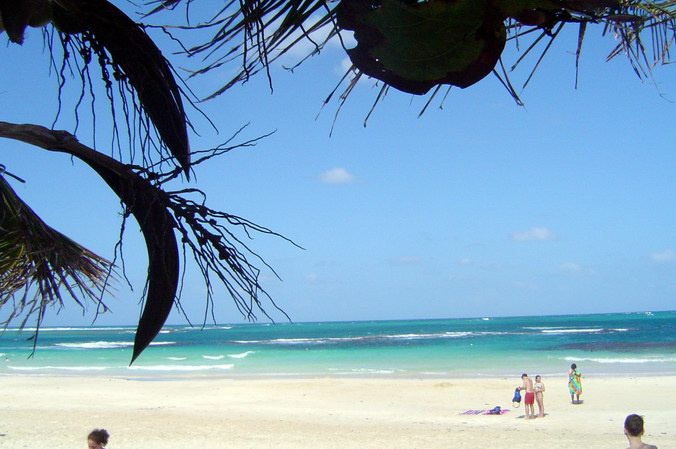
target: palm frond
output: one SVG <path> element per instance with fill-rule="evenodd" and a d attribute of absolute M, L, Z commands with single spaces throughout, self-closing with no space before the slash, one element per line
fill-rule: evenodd
<path fill-rule="evenodd" d="M 200 190 L 192 188 L 176 191 L 166 191 L 163 184 L 179 176 L 180 168 L 164 173 L 124 164 L 79 142 L 73 135 L 63 131 L 54 131 L 38 125 L 8 123 L 0 121 L 0 136 L 20 141 L 51 151 L 67 154 L 84 162 L 98 174 L 115 193 L 124 205 L 124 217 L 133 216 L 141 228 L 148 253 L 148 269 L 146 285 L 142 298 L 145 302 L 136 333 L 132 358 L 132 363 L 158 334 L 174 305 L 180 306 L 180 292 L 177 288 L 180 280 L 178 246 L 180 241 L 183 257 L 191 253 L 202 275 L 206 287 L 207 311 L 213 304 L 213 276 L 225 287 L 240 311 L 250 320 L 256 320 L 255 308 L 269 317 L 261 300 L 264 295 L 278 311 L 286 315 L 273 301 L 259 282 L 260 270 L 248 259 L 252 255 L 274 272 L 230 227 L 238 228 L 250 239 L 252 232 L 284 237 L 266 228 L 240 217 L 212 209 L 205 205 L 206 196 Z M 199 158 L 193 163 L 198 164 L 239 146 L 252 146 L 256 139 L 233 147 L 222 146 L 194 153 Z M 13 266 L 24 247 L 8 242 L 6 259 L 8 267 Z M 190 195 L 202 196 L 202 201 L 191 200 Z M 18 279 L 12 285 L 22 283 L 24 279 Z M 44 314 L 44 309 L 37 309 Z"/>
<path fill-rule="evenodd" d="M 214 98 L 238 83 L 246 81 L 251 76 L 263 70 L 268 70 L 271 63 L 304 41 L 310 41 L 314 46 L 313 54 L 319 52 L 328 41 L 337 36 L 339 30 L 335 24 L 334 8 L 340 3 L 334 0 L 258 0 L 241 1 L 228 0 L 216 15 L 203 21 L 199 25 L 183 27 L 189 30 L 214 30 L 210 39 L 189 49 L 187 53 L 192 56 L 201 55 L 210 61 L 194 72 L 193 76 L 206 73 L 236 60 L 241 60 L 241 70 L 227 83 L 207 98 Z M 181 0 L 164 2 L 173 9 Z M 319 31 L 328 27 L 329 31 L 316 39 L 314 37 L 320 35 Z M 163 8 L 157 7 L 151 13 L 158 13 Z M 189 5 L 191 0 L 185 0 Z"/>
<path fill-rule="evenodd" d="M 135 22 L 124 12 L 107 0 L 14 0 L 0 2 L 0 34 L 5 28 L 11 42 L 21 44 L 26 27 L 42 27 L 52 25 L 44 30 L 45 44 L 60 82 L 59 97 L 62 88 L 70 78 L 64 75 L 68 68 L 73 73 L 78 73 L 82 87 L 82 97 L 75 107 L 73 113 L 77 128 L 79 108 L 84 97 L 87 85 L 91 88 L 96 76 L 91 76 L 90 68 L 98 62 L 113 118 L 113 129 L 117 139 L 119 113 L 116 108 L 116 101 L 122 101 L 123 118 L 129 135 L 136 134 L 143 137 L 130 137 L 130 160 L 138 148 L 145 163 L 156 149 L 164 161 L 181 166 L 188 179 L 190 171 L 190 150 L 187 130 L 188 120 L 184 105 L 184 92 L 179 86 L 172 66 L 146 32 L 144 26 Z M 63 55 L 60 70 L 56 65 L 59 51 Z M 95 100 L 94 89 L 89 89 L 89 95 Z"/>
<path fill-rule="evenodd" d="M 209 39 L 191 48 L 187 54 L 204 58 L 205 64 L 194 72 L 193 77 L 241 60 L 241 68 L 237 75 L 207 98 L 212 98 L 223 93 L 236 84 L 265 69 L 269 75 L 269 65 L 290 49 L 308 40 L 314 44 L 311 54 L 317 54 L 331 38 L 340 38 L 341 29 L 336 19 L 340 6 L 349 0 L 229 0 L 215 16 L 202 21 L 199 25 L 185 27 L 189 29 L 215 30 Z M 676 0 L 496 0 L 485 4 L 506 19 L 510 42 L 517 43 L 517 37 L 529 34 L 542 37 L 552 37 L 552 31 L 560 25 L 581 24 L 577 49 L 578 58 L 583 38 L 589 34 L 589 25 L 602 25 L 604 33 L 618 40 L 617 47 L 609 54 L 608 59 L 624 54 L 635 72 L 642 77 L 650 76 L 652 67 L 672 62 L 671 51 L 676 41 Z M 397 1 L 415 9 L 440 0 L 364 0 L 370 9 L 379 8 L 387 2 Z M 191 0 L 170 0 L 161 3 L 172 9 L 183 3 L 192 4 Z M 549 39 L 538 61 L 542 60 L 553 39 Z M 351 71 L 358 75 L 363 71 L 352 66 Z M 151 12 L 156 13 L 162 10 L 162 4 Z"/>
<path fill-rule="evenodd" d="M 0 309 L 13 300 L 10 314 L 2 324 L 6 326 L 20 319 L 20 328 L 24 326 L 29 318 L 36 316 L 39 326 L 46 310 L 51 307 L 61 308 L 64 304 L 63 292 L 67 292 L 81 307 L 85 307 L 87 302 L 92 302 L 101 310 L 108 309 L 100 298 L 106 288 L 112 266 L 110 262 L 85 248 L 49 226 L 27 205 L 21 200 L 2 174 L 0 174 Z"/>

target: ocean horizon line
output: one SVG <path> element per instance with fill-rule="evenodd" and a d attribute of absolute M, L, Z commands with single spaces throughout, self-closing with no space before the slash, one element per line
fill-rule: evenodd
<path fill-rule="evenodd" d="M 622 314 L 629 315 L 635 314 L 640 315 L 656 313 L 675 313 L 676 309 L 667 310 L 652 310 L 618 311 L 559 314 L 530 314 L 508 315 L 481 315 L 450 317 L 417 318 L 407 318 L 339 319 L 300 320 L 296 321 L 292 320 L 266 321 L 262 320 L 252 321 L 214 322 L 193 325 L 188 322 L 168 322 L 163 326 L 174 327 L 184 326 L 197 330 L 201 328 L 216 326 L 247 325 L 280 325 L 326 323 L 366 323 L 370 322 L 379 323 L 385 322 L 432 321 L 465 320 L 508 319 L 534 318 L 538 317 L 547 318 L 560 318 L 586 316 L 590 317 Z M 109 327 L 118 329 L 125 328 L 136 329 L 138 323 L 109 323 L 98 325 L 95 322 L 89 325 L 65 324 L 58 324 L 42 325 L 39 329 L 55 329 L 59 330 L 95 328 L 99 329 Z M 4 330 L 16 331 L 20 330 L 31 331 L 38 329 L 34 326 L 9 326 L 2 329 Z"/>

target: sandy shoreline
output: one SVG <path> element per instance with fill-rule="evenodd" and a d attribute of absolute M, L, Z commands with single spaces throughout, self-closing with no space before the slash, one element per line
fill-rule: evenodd
<path fill-rule="evenodd" d="M 1 376 L 0 383 L 3 399 L 0 409 L 0 447 L 67 449 L 86 447 L 85 436 L 93 427 L 106 427 L 111 433 L 109 449 L 135 448 L 158 449 L 215 447 L 244 449 L 367 448 L 407 449 L 442 448 L 587 448 L 606 449 L 627 447 L 622 431 L 622 422 L 628 413 L 639 413 L 646 417 L 646 440 L 663 449 L 676 446 L 676 376 L 585 378 L 584 405 L 571 405 L 564 378 L 544 379 L 547 389 L 545 396 L 546 417 L 529 421 L 523 419 L 523 406 L 513 409 L 510 401 L 519 378 L 473 379 L 284 379 L 280 380 L 226 379 L 182 380 L 153 382 L 97 377 L 35 377 Z M 490 409 L 497 405 L 511 410 L 502 416 L 462 415 L 468 409 Z"/>

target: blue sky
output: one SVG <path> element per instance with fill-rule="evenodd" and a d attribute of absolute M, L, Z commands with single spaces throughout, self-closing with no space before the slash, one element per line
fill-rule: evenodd
<path fill-rule="evenodd" d="M 466 90 L 453 88 L 440 109 L 438 100 L 418 119 L 426 99 L 392 91 L 362 126 L 379 89 L 370 81 L 361 82 L 345 104 L 330 135 L 337 104 L 335 100 L 322 109 L 322 102 L 344 73 L 345 53 L 333 45 L 291 74 L 277 66 L 273 71 L 274 94 L 262 75 L 201 106 L 217 125 L 221 134 L 215 134 L 197 113 L 190 114 L 202 136 L 192 136 L 193 149 L 215 146 L 248 122 L 243 139 L 276 131 L 253 148 L 239 149 L 196 169 L 197 186 L 207 193 L 211 206 L 253 220 L 297 242 L 303 251 L 275 237 L 257 236 L 249 244 L 280 274 L 281 282 L 264 269 L 262 284 L 294 321 L 388 319 L 585 313 L 674 309 L 676 286 L 676 129 L 676 78 L 673 65 L 655 68 L 655 83 L 638 80 L 624 57 L 604 62 L 615 41 L 591 26 L 583 49 L 578 90 L 574 89 L 576 30 L 559 38 L 522 96 L 525 106 L 519 107 L 492 75 Z M 81 162 L 9 141 L 3 141 L 0 162 L 28 182 L 13 187 L 48 223 L 103 256 L 111 258 L 119 230 L 119 206 L 113 194 Z M 25 47 L 4 47 L 0 95 L 4 121 L 50 124 L 55 112 L 55 77 L 50 77 L 39 31 L 30 30 Z M 145 250 L 136 227 L 130 224 L 125 239 L 125 270 L 135 290 L 120 279 L 108 301 L 114 313 L 99 317 L 98 324 L 127 324 L 136 322 L 145 272 Z M 182 300 L 192 322 L 201 322 L 205 308 L 204 287 L 189 268 Z M 68 303 L 64 310 L 47 318 L 50 325 L 88 325 L 93 314 Z M 218 322 L 240 322 L 242 318 L 222 291 L 218 291 L 214 314 Z M 224 71 L 188 82 L 199 95 L 210 93 L 228 78 Z M 85 118 L 77 135 L 84 144 L 93 144 Z M 99 118 L 98 149 L 107 143 L 104 118 Z M 72 116 L 63 116 L 58 127 L 72 130 Z M 512 76 L 517 86 L 529 74 L 523 69 Z M 185 323 L 185 319 L 173 313 L 171 323 Z"/>

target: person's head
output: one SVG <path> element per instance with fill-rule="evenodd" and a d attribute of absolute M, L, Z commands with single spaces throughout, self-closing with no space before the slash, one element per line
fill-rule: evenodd
<path fill-rule="evenodd" d="M 573 370 L 577 369 L 577 367 L 575 363 L 572 363 L 571 365 L 571 369 L 573 369 Z"/>
<path fill-rule="evenodd" d="M 88 442 L 88 449 L 100 449 L 104 447 L 108 442 L 109 436 L 108 432 L 104 429 L 95 429 L 90 432 L 87 438 Z"/>
<path fill-rule="evenodd" d="M 522 379 L 528 378 L 528 375 L 525 373 L 524 372 L 521 376 Z"/>
<path fill-rule="evenodd" d="M 541 381 L 541 377 L 540 375 L 536 375 L 535 378 L 536 382 L 540 382 Z"/>
<path fill-rule="evenodd" d="M 636 414 L 631 414 L 626 417 L 624 425 L 625 433 L 627 435 L 638 437 L 642 436 L 644 432 L 644 421 L 642 417 Z"/>

